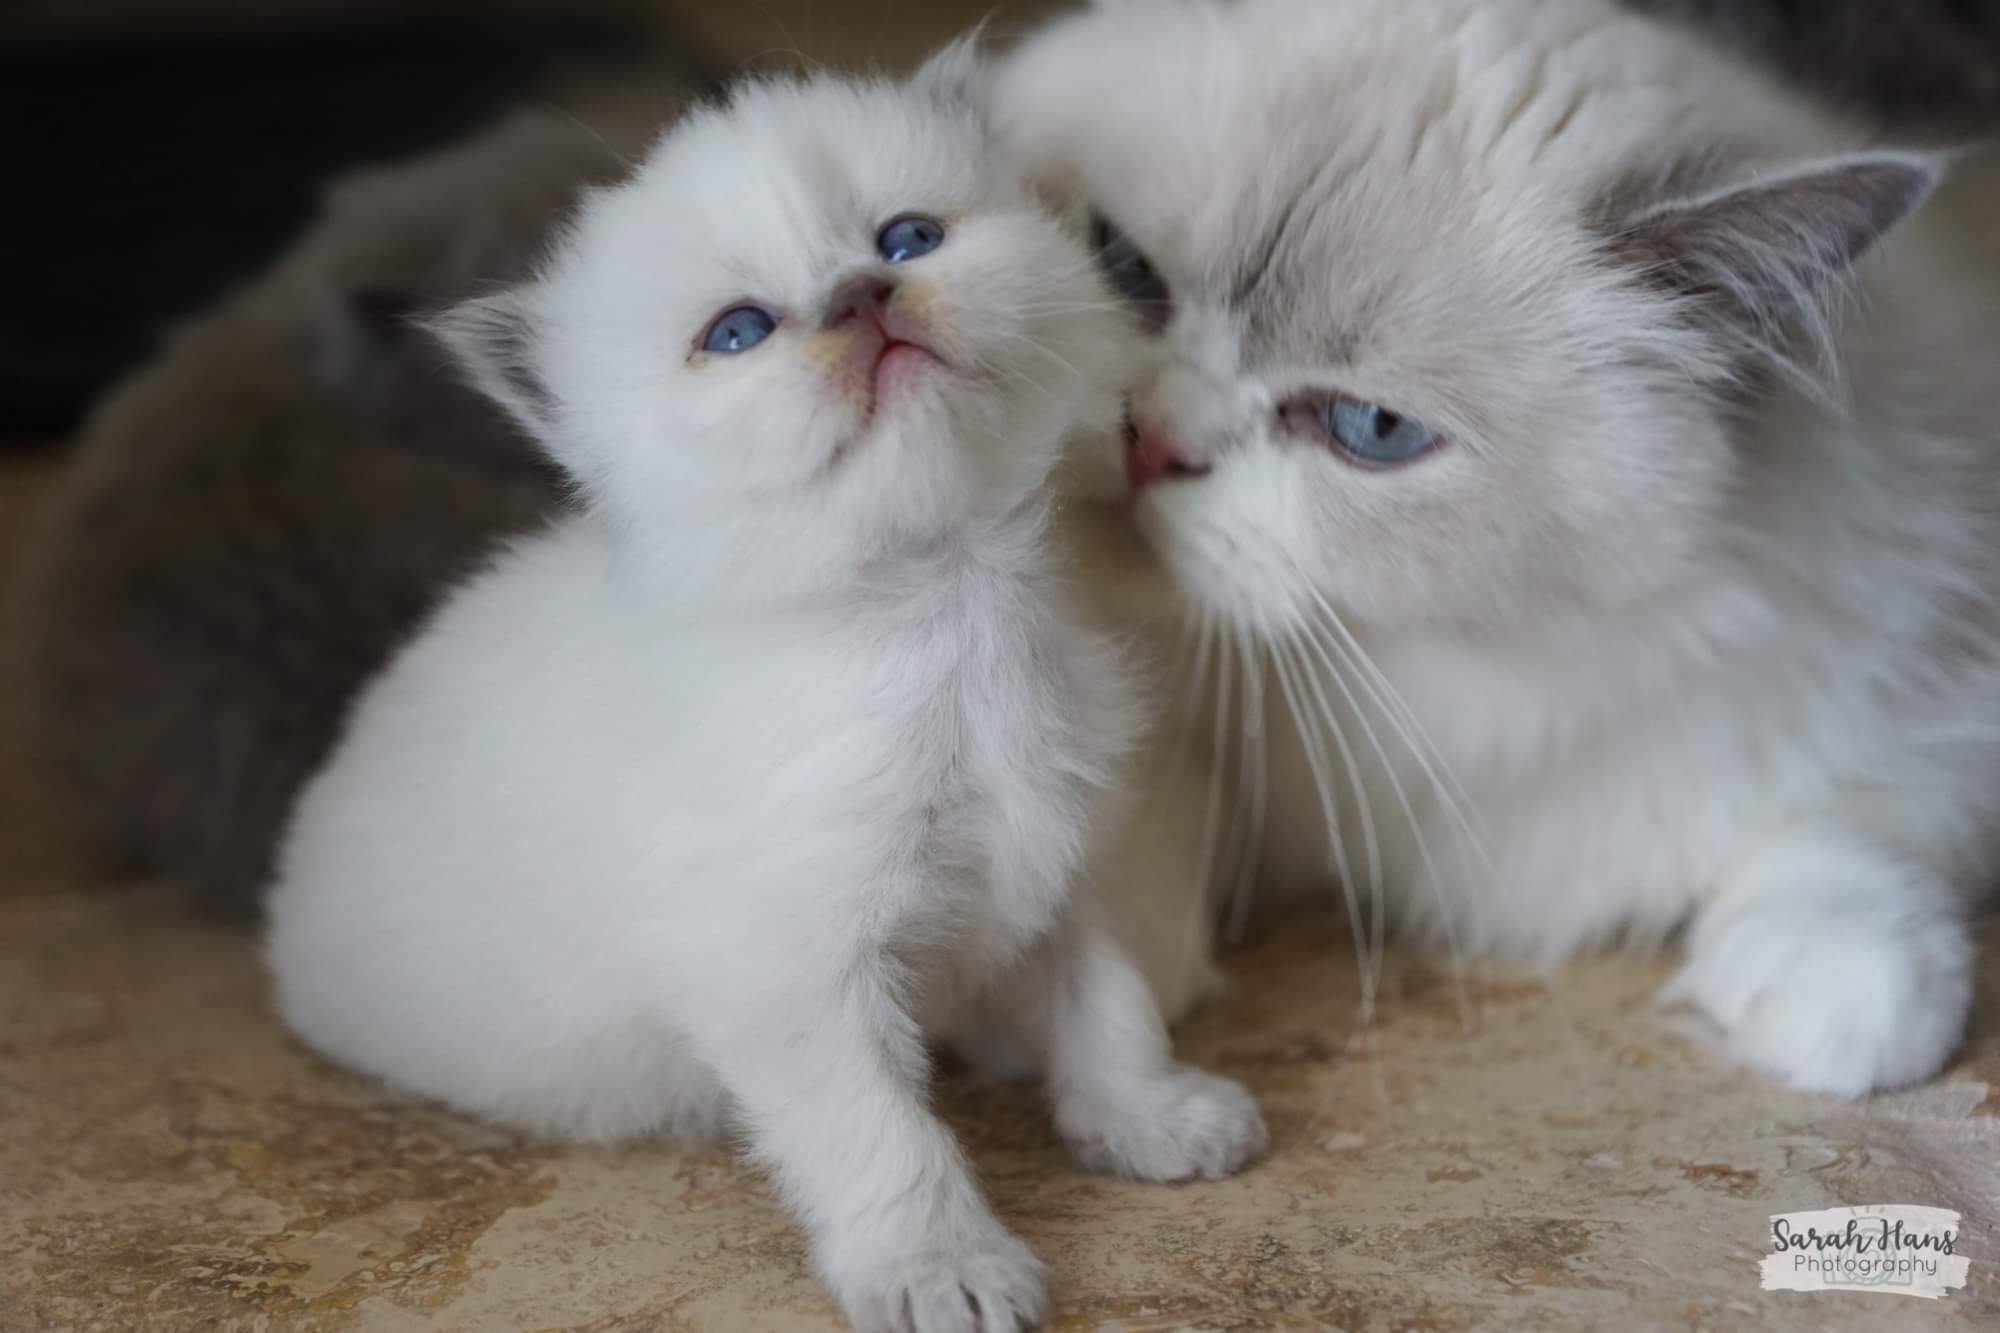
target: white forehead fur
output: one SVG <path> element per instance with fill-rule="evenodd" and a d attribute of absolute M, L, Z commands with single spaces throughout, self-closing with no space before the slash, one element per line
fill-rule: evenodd
<path fill-rule="evenodd" d="M 1152 388 L 1139 396 L 1201 459 L 1230 458 L 1199 486 L 1156 488 L 1138 515 L 1190 591 L 1259 619 L 1288 619 L 1267 592 L 1303 564 L 1323 591 L 1366 619 L 1507 617 L 1548 596 L 1621 601 L 1686 572 L 1734 470 L 1717 389 L 1731 374 L 1726 350 L 1689 332 L 1664 295 L 1604 258 L 1606 208 L 1640 207 L 1676 188 L 1743 179 L 1840 148 L 1843 133 L 1739 66 L 1601 0 L 1133 0 L 1083 11 L 1042 31 L 1013 56 L 998 81 L 998 127 L 1044 189 L 1103 210 L 1152 258 L 1173 290 L 1176 311 Z M 1329 390 L 1385 405 L 1446 435 L 1449 448 L 1396 474 L 1365 474 L 1274 438 L 1278 403 L 1298 390 Z"/>

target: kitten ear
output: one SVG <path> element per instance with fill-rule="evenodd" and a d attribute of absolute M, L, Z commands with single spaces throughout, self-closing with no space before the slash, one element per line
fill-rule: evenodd
<path fill-rule="evenodd" d="M 956 113 L 973 115 L 983 121 L 989 103 L 990 69 L 980 50 L 983 25 L 949 43 L 926 60 L 910 80 L 912 89 Z"/>
<path fill-rule="evenodd" d="M 1833 160 L 1777 178 L 1765 179 L 1646 209 L 1616 230 L 1615 245 L 1642 264 L 1650 277 L 1705 303 L 1738 333 L 1751 335 L 1760 349 L 1775 350 L 1801 324 L 1823 337 L 1834 303 L 1856 263 L 1927 198 L 1941 177 L 1939 163 L 1921 156 L 1883 153 Z"/>
<path fill-rule="evenodd" d="M 533 355 L 535 324 L 528 293 L 518 288 L 462 302 L 432 317 L 425 326 L 439 339 L 476 388 L 508 412 L 533 438 L 548 439 L 554 428 L 555 400 L 541 377 Z"/>

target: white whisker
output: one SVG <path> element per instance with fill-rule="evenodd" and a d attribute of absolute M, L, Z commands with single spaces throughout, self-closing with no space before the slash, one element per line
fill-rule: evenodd
<path fill-rule="evenodd" d="M 1210 788 L 1204 820 L 1201 848 L 1198 858 L 1202 899 L 1206 903 L 1216 884 L 1216 861 L 1218 835 L 1220 831 L 1222 793 L 1224 782 L 1224 757 L 1227 753 L 1229 705 L 1231 686 L 1230 657 L 1218 644 L 1218 663 L 1213 746 L 1210 758 Z"/>
<path fill-rule="evenodd" d="M 1371 690 L 1373 696 L 1411 754 L 1454 826 L 1454 847 L 1459 853 L 1461 873 L 1469 873 L 1464 863 L 1468 850 L 1483 870 L 1486 882 L 1500 900 L 1503 911 L 1512 897 L 1513 885 L 1499 871 L 1474 820 L 1451 794 L 1453 789 L 1463 793 L 1463 787 L 1454 781 L 1449 788 L 1440 778 L 1436 769 L 1379 694 Z M 1543 990 L 1555 1010 L 1578 1082 L 1580 1094 L 1587 1110 L 1594 1102 L 1594 1086 L 1589 1076 L 1573 1018 L 1553 978 L 1538 972 Z M 1315 626 L 1306 626 L 1309 641 L 1317 645 L 1323 642 L 1341 653 L 1342 658 L 1350 662 L 1366 661 L 1366 653 L 1316 590 L 1309 589 L 1331 626 L 1338 631 L 1351 647 L 1351 653 L 1331 638 L 1323 640 L 1311 633 Z M 1439 898 L 1440 910 L 1445 912 L 1442 922 L 1453 957 L 1455 979 L 1459 987 L 1463 1009 L 1463 984 L 1457 973 L 1460 957 L 1455 928 L 1440 891 Z M 1394 689 L 1372 661 L 1369 665 L 1384 689 Z M 1397 702 L 1414 723 L 1414 714 L 1398 695 Z M 1424 856 L 1428 872 L 1432 867 L 1427 849 L 1420 844 L 1420 854 Z M 1331 672 L 1332 664 L 1322 649 L 1321 656 Z M 1444 764 L 1443 755 L 1437 754 L 1438 764 Z M 1474 895 L 1471 900 L 1476 905 L 1479 899 Z"/>
<path fill-rule="evenodd" d="M 1243 938 L 1257 875 L 1260 869 L 1267 815 L 1268 760 L 1266 742 L 1265 666 L 1261 643 L 1255 642 L 1245 629 L 1238 628 L 1237 639 L 1245 670 L 1245 747 L 1238 780 L 1241 785 L 1243 765 L 1251 765 L 1249 779 L 1250 815 L 1247 839 L 1231 901 L 1226 937 L 1233 941 Z"/>
<path fill-rule="evenodd" d="M 1463 1030 L 1473 1032 L 1472 1010 L 1462 974 L 1464 955 L 1449 898 L 1421 821 L 1387 750 L 1331 656 L 1325 651 L 1326 642 L 1308 632 L 1303 640 L 1315 652 L 1355 718 L 1378 761 L 1415 842 L 1425 877 L 1436 899 L 1451 961 L 1455 995 Z"/>
<path fill-rule="evenodd" d="M 1330 762 L 1324 742 L 1308 724 L 1315 720 L 1307 711 L 1293 671 L 1311 669 L 1289 655 L 1300 651 L 1288 640 L 1274 644 L 1274 659 L 1281 687 L 1305 752 L 1328 835 L 1330 868 L 1335 875 L 1347 907 L 1351 933 L 1358 957 L 1363 1020 L 1372 1023 L 1375 1012 L 1380 956 L 1371 957 L 1363 927 L 1360 902 L 1348 858 L 1338 810 L 1334 797 Z M 1351 785 L 1358 780 L 1344 736 L 1322 715 L 1318 720 L 1334 731 L 1347 765 Z"/>
<path fill-rule="evenodd" d="M 1404 739 L 1423 768 L 1426 778 L 1463 807 L 1461 817 L 1483 834 L 1478 806 L 1471 799 L 1414 711 L 1368 654 L 1320 593 L 1302 580 L 1302 585 L 1318 607 L 1326 625 L 1339 635 L 1349 649 L 1349 658 L 1358 667 L 1364 687 L 1387 716 L 1399 722 L 1406 732 Z"/>

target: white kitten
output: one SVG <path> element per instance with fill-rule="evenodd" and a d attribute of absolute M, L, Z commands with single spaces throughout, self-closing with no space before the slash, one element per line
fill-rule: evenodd
<path fill-rule="evenodd" d="M 1379 896 L 1415 930 L 1477 950 L 1549 961 L 1618 937 L 1656 940 L 1686 924 L 1687 966 L 1672 993 L 1712 1015 L 1740 1054 L 1798 1086 L 1849 1095 L 1930 1076 L 1953 1050 L 1970 1002 L 1969 898 L 1991 880 L 2000 791 L 2000 394 L 2000 247 L 1975 174 L 1930 203 L 1937 163 L 1878 150 L 1724 58 L 1601 0 L 1130 0 L 1056 23 L 1012 58 L 999 87 L 1000 127 L 1045 187 L 1094 206 L 1112 275 L 1161 325 L 1158 374 L 1134 402 L 1135 434 L 1110 475 L 1190 605 L 1254 633 L 1274 714 L 1265 881 L 1283 892 L 1325 886 L 1330 865 L 1363 900 Z"/>
<path fill-rule="evenodd" d="M 285 1017 L 333 1058 L 468 1111 L 534 1131 L 604 1140 L 658 1133 L 698 1140 L 736 1123 L 808 1228 L 817 1265 L 852 1319 L 864 1328 L 1010 1330 L 1046 1311 L 1042 1265 L 993 1217 L 953 1137 L 927 1107 L 925 1037 L 1004 1035 L 1043 1067 L 1060 1132 L 1087 1165 L 1151 1180 L 1233 1172 L 1263 1144 L 1262 1119 L 1241 1086 L 1176 1064 L 1150 995 L 1123 952 L 1070 890 L 1090 811 L 1132 737 L 1135 712 L 1109 643 L 1080 624 L 1044 542 L 1047 481 L 1069 427 L 1115 423 L 1132 332 L 1080 246 L 989 161 L 966 50 L 942 56 L 909 88 L 830 81 L 753 85 L 670 133 L 629 183 L 593 196 L 539 282 L 453 311 L 442 330 L 477 377 L 577 479 L 582 512 L 512 550 L 458 592 L 365 696 L 334 759 L 303 797 L 270 901 L 269 955 Z"/>

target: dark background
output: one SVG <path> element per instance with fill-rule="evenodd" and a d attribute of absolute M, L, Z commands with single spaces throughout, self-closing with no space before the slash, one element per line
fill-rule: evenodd
<path fill-rule="evenodd" d="M 934 0 L 899 8 L 860 0 L 760 0 L 752 5 L 636 0 L 5 0 L 0 7 L 0 257 L 0 440 L 43 438 L 69 430 L 99 390 L 145 355 L 172 317 L 194 311 L 272 258 L 311 215 L 319 183 L 343 166 L 404 156 L 458 137 L 523 98 L 561 104 L 563 88 L 660 67 L 711 76 L 739 61 L 814 59 L 901 64 L 993 11 L 1008 23 L 1035 7 Z"/>

